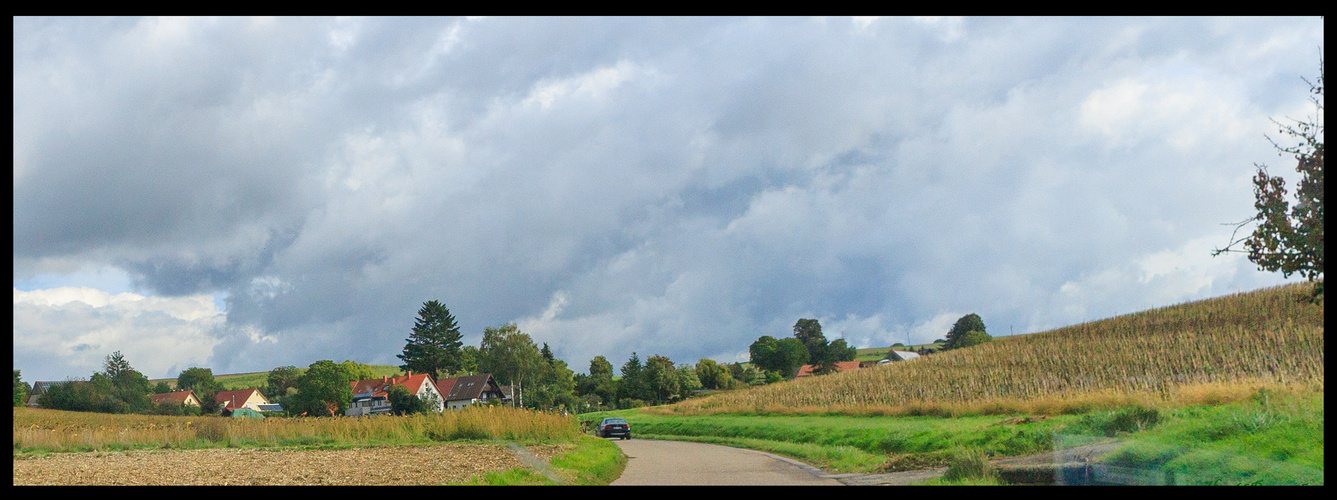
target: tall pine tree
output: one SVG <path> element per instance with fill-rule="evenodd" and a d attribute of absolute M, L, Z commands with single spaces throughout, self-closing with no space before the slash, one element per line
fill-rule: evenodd
<path fill-rule="evenodd" d="M 434 300 L 425 303 L 419 311 L 417 319 L 403 351 L 398 357 L 405 362 L 400 366 L 401 370 L 431 374 L 435 379 L 461 370 L 462 336 L 457 323 L 446 307 Z"/>

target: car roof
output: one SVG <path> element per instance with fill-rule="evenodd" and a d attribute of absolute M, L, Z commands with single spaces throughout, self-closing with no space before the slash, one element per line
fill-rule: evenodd
<path fill-rule="evenodd" d="M 607 422 L 608 421 L 626 421 L 622 418 L 614 417 L 608 417 L 603 419 L 603 421 Z"/>

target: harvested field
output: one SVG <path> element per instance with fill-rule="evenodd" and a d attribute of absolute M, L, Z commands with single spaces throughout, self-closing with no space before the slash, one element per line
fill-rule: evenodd
<path fill-rule="evenodd" d="M 16 456 L 13 462 L 13 485 L 437 485 L 462 482 L 487 473 L 526 466 L 504 445 L 446 444 L 440 445 L 327 450 L 223 449 L 69 453 L 57 453 L 30 458 Z M 546 445 L 527 448 L 531 453 L 546 460 L 562 452 L 560 446 Z"/>

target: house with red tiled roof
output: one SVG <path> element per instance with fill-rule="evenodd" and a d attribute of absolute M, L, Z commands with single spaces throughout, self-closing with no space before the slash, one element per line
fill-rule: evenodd
<path fill-rule="evenodd" d="M 457 410 L 473 404 L 485 404 L 495 400 L 499 402 L 503 401 L 503 393 L 501 388 L 489 373 L 457 377 L 438 381 L 438 387 L 445 396 L 444 400 L 446 408 Z"/>
<path fill-rule="evenodd" d="M 388 390 L 395 385 L 404 386 L 410 393 L 433 405 L 435 410 L 439 412 L 444 410 L 444 399 L 438 388 L 437 382 L 425 373 L 414 374 L 410 371 L 407 375 L 391 377 L 385 375 L 380 379 L 372 379 L 353 381 L 350 384 L 354 397 L 345 415 L 352 416 L 389 413 L 391 409 L 388 399 Z"/>
<path fill-rule="evenodd" d="M 186 405 L 201 406 L 201 402 L 192 390 L 178 391 L 154 394 L 150 395 L 151 402 L 156 405 L 168 402 Z"/>
<path fill-rule="evenodd" d="M 258 389 L 252 388 L 218 392 L 215 401 L 220 404 L 221 409 L 228 412 L 241 408 L 246 408 L 257 411 L 260 411 L 259 405 L 268 405 L 270 403 Z"/>
<path fill-rule="evenodd" d="M 834 365 L 835 372 L 843 372 L 857 370 L 861 368 L 861 365 L 859 361 L 845 361 L 843 362 L 836 362 Z M 805 377 L 813 375 L 813 371 L 817 368 L 815 365 L 806 364 L 801 366 L 795 375 L 795 378 Z"/>

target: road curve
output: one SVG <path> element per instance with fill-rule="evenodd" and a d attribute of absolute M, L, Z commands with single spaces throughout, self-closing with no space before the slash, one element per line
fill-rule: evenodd
<path fill-rule="evenodd" d="M 634 439 L 615 441 L 629 459 L 626 467 L 620 478 L 612 482 L 613 486 L 624 485 L 843 485 L 832 477 L 824 477 L 814 468 L 761 452 L 718 445 L 688 442 Z"/>

